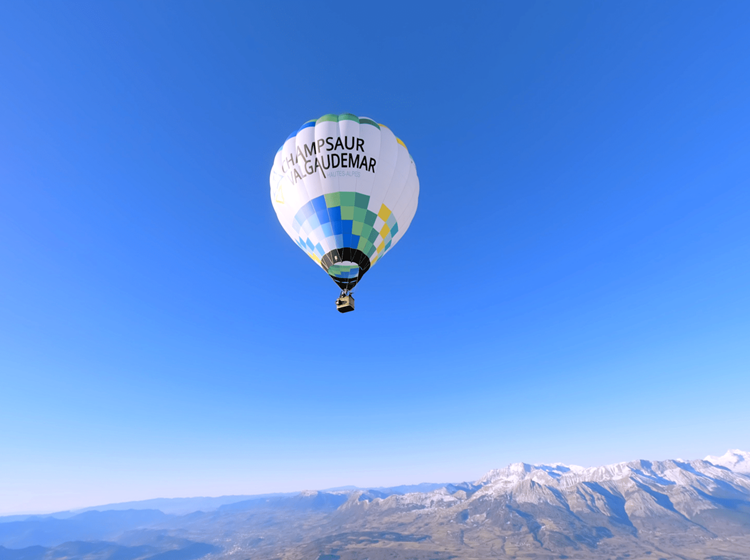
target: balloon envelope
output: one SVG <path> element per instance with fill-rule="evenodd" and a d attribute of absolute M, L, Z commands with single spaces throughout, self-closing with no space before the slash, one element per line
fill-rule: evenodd
<path fill-rule="evenodd" d="M 288 235 L 344 290 L 352 289 L 367 271 L 400 240 L 408 228 L 416 212 L 419 192 L 419 183 L 415 165 L 404 143 L 387 128 L 371 119 L 346 113 L 339 115 L 330 114 L 307 122 L 297 131 L 292 133 L 276 154 L 270 177 L 271 199 L 278 218 Z"/>

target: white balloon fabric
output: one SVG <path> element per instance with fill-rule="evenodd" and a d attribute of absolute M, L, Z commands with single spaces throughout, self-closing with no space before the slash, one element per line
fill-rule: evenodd
<path fill-rule="evenodd" d="M 279 220 L 286 232 L 312 259 L 326 271 L 342 290 L 351 290 L 368 270 L 399 241 L 409 227 L 417 209 L 419 184 L 415 165 L 404 143 L 387 128 L 371 119 L 345 113 L 338 115 L 330 114 L 307 122 L 297 131 L 292 133 L 276 154 L 270 176 L 271 200 Z"/>

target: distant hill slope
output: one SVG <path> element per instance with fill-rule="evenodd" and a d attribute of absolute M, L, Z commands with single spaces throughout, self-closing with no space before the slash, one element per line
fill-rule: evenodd
<path fill-rule="evenodd" d="M 161 548 L 145 545 L 128 547 L 108 542 L 68 542 L 57 546 L 48 548 L 35 546 L 17 550 L 8 549 L 0 546 L 0 560 L 46 560 L 69 559 L 105 560 L 196 560 L 212 553 L 221 552 L 220 548 L 203 543 L 187 542 L 180 547 Z"/>
<path fill-rule="evenodd" d="M 167 514 L 182 515 L 198 511 L 213 511 L 225 505 L 246 500 L 287 496 L 292 496 L 298 493 L 274 493 L 258 495 L 241 495 L 214 497 L 168 498 L 159 498 L 146 500 L 103 505 L 86 508 L 77 511 L 83 512 L 95 510 L 100 511 L 136 509 L 136 510 L 149 509 L 159 510 Z"/>
<path fill-rule="evenodd" d="M 51 517 L 43 518 L 34 518 L 23 521 L 16 521 L 0 524 L 0 546 L 11 548 L 19 548 L 37 545 L 46 546 L 55 546 L 68 541 L 87 541 L 112 540 L 128 531 L 144 527 L 149 527 L 167 520 L 169 516 L 158 510 L 124 510 L 126 511 L 85 512 L 66 519 L 59 519 Z"/>

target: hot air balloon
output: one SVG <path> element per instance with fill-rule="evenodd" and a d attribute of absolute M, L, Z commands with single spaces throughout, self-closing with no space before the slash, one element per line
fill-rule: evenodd
<path fill-rule="evenodd" d="M 415 165 L 404 143 L 385 126 L 369 118 L 344 113 L 339 115 L 331 114 L 304 123 L 300 129 L 290 135 L 276 154 L 270 176 L 270 188 L 272 204 L 282 226 L 299 247 L 326 272 L 342 290 L 336 302 L 338 310 L 343 313 L 354 310 L 354 299 L 350 293 L 368 270 L 396 245 L 409 227 L 416 212 L 419 192 L 419 183 Z"/>

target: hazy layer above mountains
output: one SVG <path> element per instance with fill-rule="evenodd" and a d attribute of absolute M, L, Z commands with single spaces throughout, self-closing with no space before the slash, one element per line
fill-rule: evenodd
<path fill-rule="evenodd" d="M 365 489 L 344 488 L 327 491 L 211 498 L 157 499 L 91 508 L 82 512 L 0 519 L 0 560 L 49 560 L 60 557 L 111 560 L 159 559 L 165 554 L 173 560 L 193 560 L 208 555 L 212 558 L 321 558 L 345 560 L 359 558 L 573 558 L 670 558 L 724 560 L 750 557 L 750 453 L 732 449 L 724 455 L 703 460 L 638 461 L 588 468 L 560 464 L 544 465 L 515 464 L 491 471 L 476 482 Z"/>
<path fill-rule="evenodd" d="M 238 495 L 214 497 L 162 498 L 117 503 L 86 507 L 78 510 L 57 512 L 48 514 L 34 514 L 16 515 L 0 517 L 0 523 L 47 518 L 66 519 L 81 513 L 91 511 L 154 510 L 158 510 L 166 514 L 183 515 L 199 511 L 207 512 L 216 510 L 223 506 L 247 501 L 262 500 L 296 496 L 302 492 L 290 492 L 288 493 L 273 493 L 254 495 Z M 365 490 L 376 492 L 385 496 L 418 492 L 423 493 L 446 487 L 448 483 L 422 483 L 414 485 L 402 485 L 394 487 L 384 487 L 362 488 L 351 486 L 339 487 L 320 491 L 326 493 L 338 493 Z"/>

